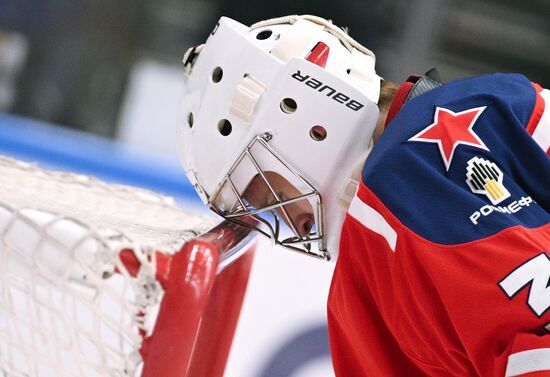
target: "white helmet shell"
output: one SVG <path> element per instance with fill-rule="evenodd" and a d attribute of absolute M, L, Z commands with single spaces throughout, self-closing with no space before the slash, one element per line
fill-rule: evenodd
<path fill-rule="evenodd" d="M 380 78 L 374 71 L 374 54 L 353 40 L 340 29 L 323 19 L 311 16 L 291 16 L 267 21 L 248 27 L 226 17 L 221 18 L 205 44 L 189 51 L 185 56 L 186 74 L 181 109 L 183 121 L 178 127 L 181 157 L 186 173 L 204 202 L 213 207 L 213 198 L 218 198 L 231 172 L 232 190 L 241 194 L 259 170 L 278 172 L 296 185 L 312 189 L 322 197 L 322 209 L 317 222 L 317 231 L 322 241 L 317 245 L 321 256 L 328 257 L 327 244 L 333 255 L 337 250 L 340 228 L 357 181 L 353 175 L 366 158 L 378 116 L 377 104 L 380 87 Z M 264 140 L 272 152 L 255 154 L 255 164 L 243 162 L 243 155 L 254 139 L 267 134 L 270 138 Z M 322 129 L 326 137 L 318 138 L 312 129 L 316 126 Z M 316 47 L 322 48 L 319 60 L 311 59 L 311 53 L 319 51 Z M 224 203 L 227 211 L 234 203 Z"/>

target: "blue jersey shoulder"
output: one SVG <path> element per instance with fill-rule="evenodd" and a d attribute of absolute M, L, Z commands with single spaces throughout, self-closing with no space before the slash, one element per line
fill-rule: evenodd
<path fill-rule="evenodd" d="M 530 81 L 520 74 L 493 74 L 484 76 L 453 81 L 417 97 L 406 103 L 387 128 L 365 164 L 362 177 L 363 181 L 404 225 L 423 237 L 437 243 L 454 244 L 472 241 L 489 236 L 509 227 L 517 225 L 533 228 L 549 222 L 550 198 L 546 188 L 550 183 L 550 161 L 525 130 L 535 104 L 536 94 Z"/>

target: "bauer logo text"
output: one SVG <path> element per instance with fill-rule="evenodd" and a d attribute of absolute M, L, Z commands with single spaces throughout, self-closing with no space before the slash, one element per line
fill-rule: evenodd
<path fill-rule="evenodd" d="M 298 81 L 303 83 L 307 86 L 319 92 L 324 94 L 328 97 L 337 102 L 343 104 L 347 107 L 354 111 L 357 111 L 364 107 L 364 105 L 357 101 L 352 99 L 348 96 L 327 85 L 316 79 L 308 75 L 302 75 L 299 69 L 298 71 L 291 76 Z"/>

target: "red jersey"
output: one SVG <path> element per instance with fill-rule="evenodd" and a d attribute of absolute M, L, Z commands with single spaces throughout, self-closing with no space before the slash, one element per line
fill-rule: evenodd
<path fill-rule="evenodd" d="M 328 312 L 330 341 L 335 372 L 338 377 L 359 377 L 470 376 L 475 377 L 550 376 L 550 135 L 550 92 L 520 76 L 498 74 L 450 82 L 406 102 L 387 128 L 365 164 L 360 185 L 343 226 L 339 254 L 329 297 Z"/>

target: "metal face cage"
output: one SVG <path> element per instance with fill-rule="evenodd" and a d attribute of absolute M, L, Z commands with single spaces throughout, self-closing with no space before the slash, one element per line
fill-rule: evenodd
<path fill-rule="evenodd" d="M 254 138 L 239 156 L 226 175 L 219 190 L 209 200 L 210 209 L 229 220 L 253 229 L 270 239 L 273 245 L 280 245 L 288 249 L 321 259 L 330 260 L 330 255 L 326 248 L 326 243 L 324 234 L 322 202 L 320 193 L 269 145 L 272 135 L 268 132 Z M 242 195 L 251 178 L 259 179 L 265 187 L 269 200 L 265 203 L 254 205 Z M 306 208 L 310 208 L 313 221 L 306 231 L 300 232 L 294 219 L 289 212 L 289 208 L 294 205 L 300 205 Z M 287 179 L 296 190 L 297 194 L 288 197 L 271 181 L 269 173 L 274 171 Z M 285 224 L 281 224 L 281 219 Z"/>

